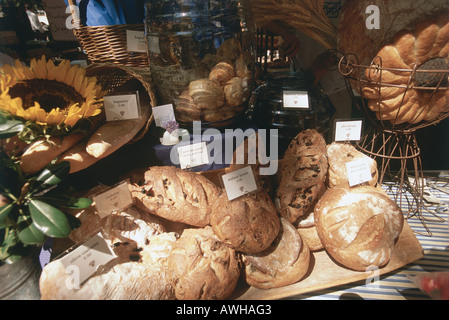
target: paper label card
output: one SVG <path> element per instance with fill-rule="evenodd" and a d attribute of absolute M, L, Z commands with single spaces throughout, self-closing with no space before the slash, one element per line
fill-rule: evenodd
<path fill-rule="evenodd" d="M 126 209 L 134 204 L 134 200 L 129 189 L 129 184 L 127 180 L 113 187 L 107 191 L 100 193 L 91 197 L 94 202 L 97 212 L 101 219 L 116 212 Z"/>
<path fill-rule="evenodd" d="M 202 165 L 209 163 L 209 155 L 207 147 L 206 142 L 192 144 L 183 146 L 178 147 L 179 161 L 181 169 L 185 169 Z"/>
<path fill-rule="evenodd" d="M 222 176 L 222 180 L 227 193 L 228 198 L 230 201 L 238 198 L 255 191 L 258 189 L 251 166 L 243 168 Z"/>
<path fill-rule="evenodd" d="M 64 266 L 72 281 L 71 285 L 75 288 L 77 288 L 89 278 L 97 272 L 98 268 L 104 266 L 111 261 L 116 258 L 116 256 L 103 237 L 100 232 L 89 240 L 64 256 L 60 260 Z"/>
<path fill-rule="evenodd" d="M 144 31 L 140 31 L 126 30 L 127 42 L 127 51 L 131 52 L 135 52 L 146 53 L 147 51 L 147 46 Z"/>
<path fill-rule="evenodd" d="M 153 108 L 153 113 L 155 124 L 157 127 L 161 127 L 165 124 L 171 121 L 175 121 L 175 117 L 173 105 L 172 104 L 168 104 L 166 105 L 158 106 Z"/>
<path fill-rule="evenodd" d="M 349 185 L 352 187 L 369 181 L 372 179 L 372 175 L 369 162 L 363 158 L 359 160 L 352 161 L 346 163 L 347 175 L 349 181 Z"/>
<path fill-rule="evenodd" d="M 308 92 L 306 91 L 284 91 L 283 94 L 283 108 L 287 108 L 310 109 L 310 105 Z"/>
<path fill-rule="evenodd" d="M 104 103 L 106 118 L 107 121 L 115 121 L 136 119 L 140 117 L 140 105 L 137 92 L 136 94 L 106 96 L 104 96 Z"/>
<path fill-rule="evenodd" d="M 361 139 L 363 123 L 363 120 L 359 120 L 339 121 L 337 120 L 335 123 L 335 142 L 350 141 L 360 141 Z"/>

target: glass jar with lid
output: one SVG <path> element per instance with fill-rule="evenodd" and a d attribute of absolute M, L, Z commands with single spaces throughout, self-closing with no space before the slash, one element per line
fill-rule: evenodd
<path fill-rule="evenodd" d="M 147 0 L 146 5 L 146 18 L 145 22 L 151 73 L 158 104 L 173 104 L 177 121 L 182 125 L 188 125 L 195 121 L 202 121 L 203 127 L 222 127 L 228 125 L 241 115 L 246 108 L 252 90 L 254 69 L 254 29 L 247 0 Z"/>

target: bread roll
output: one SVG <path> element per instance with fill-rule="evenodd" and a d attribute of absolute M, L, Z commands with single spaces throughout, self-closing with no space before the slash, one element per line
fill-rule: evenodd
<path fill-rule="evenodd" d="M 404 221 L 403 215 L 399 206 L 383 192 L 377 188 L 366 186 L 352 188 L 343 188 L 337 187 L 328 189 L 318 202 L 314 212 L 317 231 L 324 246 L 329 255 L 342 265 L 350 269 L 364 272 L 369 266 L 382 267 L 388 263 L 393 253 L 395 242 L 401 233 Z"/>
<path fill-rule="evenodd" d="M 372 179 L 365 183 L 367 185 L 376 186 L 378 178 L 377 162 L 371 158 L 359 151 L 351 144 L 335 142 L 327 146 L 327 151 L 329 167 L 328 178 L 328 186 L 331 187 L 339 186 L 344 187 L 349 187 L 349 182 L 346 164 L 353 161 L 360 160 L 368 161 L 367 162 L 371 172 Z"/>
<path fill-rule="evenodd" d="M 224 244 L 237 251 L 248 253 L 256 253 L 265 250 L 277 236 L 280 227 L 279 220 L 276 209 L 268 194 L 264 191 L 253 193 L 231 201 L 228 200 L 226 193 L 223 193 L 219 201 L 211 214 L 211 225 L 216 235 Z"/>
<path fill-rule="evenodd" d="M 231 79 L 235 76 L 235 72 L 234 67 L 231 63 L 227 62 L 220 62 L 214 66 L 211 71 L 208 78 L 209 80 L 217 82 L 222 86 L 223 86 Z"/>
<path fill-rule="evenodd" d="M 247 81 L 239 77 L 233 77 L 224 83 L 224 91 L 226 103 L 231 107 L 235 107 L 240 105 L 244 103 L 249 98 L 250 94 L 250 89 L 248 85 Z"/>
<path fill-rule="evenodd" d="M 262 289 L 268 289 L 280 287 L 295 283 L 301 280 L 306 274 L 309 269 L 310 263 L 310 252 L 307 244 L 302 239 L 294 227 L 285 218 L 280 218 L 281 222 L 281 226 L 279 234 L 275 241 L 265 251 L 255 254 L 242 254 L 242 260 L 245 265 L 244 274 L 244 278 L 249 285 Z"/>
<path fill-rule="evenodd" d="M 225 299 L 231 295 L 235 288 L 240 274 L 239 263 L 235 251 L 222 243 L 215 235 L 211 227 L 195 229 L 186 229 L 174 245 L 172 250 L 168 258 L 168 265 L 173 284 L 175 291 L 176 298 L 180 300 L 216 300 Z"/>
<path fill-rule="evenodd" d="M 210 224 L 210 216 L 216 202 L 223 191 L 205 177 L 196 173 L 187 171 L 171 166 L 164 166 L 162 167 L 152 167 L 147 170 L 144 175 L 144 181 L 132 181 L 130 188 L 136 206 L 145 211 L 159 216 L 172 221 L 179 222 L 198 227 L 204 227 Z"/>
<path fill-rule="evenodd" d="M 202 110 L 204 109 L 215 110 L 223 106 L 224 102 L 224 93 L 223 89 L 218 82 L 212 81 L 208 79 L 201 79 L 190 82 L 189 87 L 189 93 L 194 103 Z"/>

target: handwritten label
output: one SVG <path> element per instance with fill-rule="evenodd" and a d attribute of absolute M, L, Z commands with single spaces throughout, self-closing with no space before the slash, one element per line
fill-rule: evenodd
<path fill-rule="evenodd" d="M 346 163 L 347 175 L 349 181 L 349 185 L 352 187 L 369 181 L 372 179 L 372 175 L 369 163 L 366 159 L 362 159 L 353 161 Z"/>
<path fill-rule="evenodd" d="M 175 121 L 175 117 L 173 105 L 171 104 L 166 104 L 168 105 L 164 105 L 158 106 L 153 108 L 153 113 L 155 124 L 156 126 L 161 127 L 165 124 L 171 121 Z"/>
<path fill-rule="evenodd" d="M 104 266 L 115 258 L 116 256 L 103 237 L 100 232 L 92 238 L 69 253 L 60 259 L 66 270 L 66 271 L 70 271 L 74 288 L 79 288 L 79 285 L 86 281 L 86 280 L 97 272 L 98 268 Z"/>
<path fill-rule="evenodd" d="M 133 198 L 129 189 L 128 180 L 119 184 L 107 191 L 96 195 L 92 197 L 93 202 L 94 200 L 96 210 L 101 219 L 109 215 L 127 208 L 134 204 Z"/>
<path fill-rule="evenodd" d="M 136 94 L 132 94 L 128 95 L 124 95 L 104 96 L 104 103 L 106 118 L 107 121 L 114 121 L 125 120 L 136 119 L 140 117 L 140 109 L 138 95 Z"/>
<path fill-rule="evenodd" d="M 307 91 L 284 91 L 283 94 L 283 107 L 286 108 L 290 108 L 309 109 L 310 107 L 309 100 L 309 96 Z"/>
<path fill-rule="evenodd" d="M 145 34 L 144 31 L 140 31 L 126 30 L 127 42 L 127 51 L 132 52 L 146 53 L 147 51 L 147 46 L 145 38 Z"/>
<path fill-rule="evenodd" d="M 179 160 L 181 169 L 185 169 L 187 168 L 194 167 L 210 163 L 209 156 L 207 146 L 205 142 L 201 142 L 203 143 L 199 143 L 183 146 L 178 147 Z"/>
<path fill-rule="evenodd" d="M 363 120 L 338 121 L 338 119 L 335 124 L 335 142 L 348 141 L 359 141 L 361 138 L 363 124 Z"/>
<path fill-rule="evenodd" d="M 246 167 L 222 176 L 223 183 L 227 193 L 228 198 L 230 201 L 238 198 L 255 191 L 258 189 L 251 166 Z"/>

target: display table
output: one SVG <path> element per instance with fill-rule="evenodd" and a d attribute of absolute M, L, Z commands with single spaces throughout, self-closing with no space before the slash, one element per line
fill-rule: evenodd
<path fill-rule="evenodd" d="M 439 173 L 437 178 L 433 173 L 424 173 L 427 180 L 428 191 L 441 203 L 435 204 L 424 201 L 426 206 L 422 212 L 423 221 L 417 216 L 410 217 L 407 221 L 409 226 L 414 232 L 423 249 L 423 256 L 418 260 L 396 270 L 380 276 L 378 281 L 373 280 L 368 282 L 365 280 L 343 284 L 316 291 L 282 297 L 282 299 L 297 299 L 316 300 L 325 299 L 329 300 L 354 299 L 397 300 L 430 299 L 427 295 L 417 288 L 410 278 L 426 272 L 449 271 L 449 226 L 448 222 L 449 208 L 449 177 L 448 172 Z M 392 196 L 394 192 L 394 187 L 385 185 L 384 189 Z M 432 234 L 428 235 L 424 222 Z M 402 209 L 407 210 L 405 203 Z"/>

